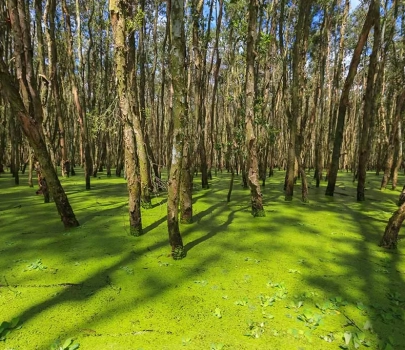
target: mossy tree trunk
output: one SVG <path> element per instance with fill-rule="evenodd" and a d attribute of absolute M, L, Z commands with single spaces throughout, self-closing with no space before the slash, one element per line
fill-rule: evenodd
<path fill-rule="evenodd" d="M 114 57 L 120 109 L 124 127 L 123 138 L 125 150 L 124 156 L 125 158 L 125 169 L 129 199 L 129 212 L 130 234 L 136 236 L 142 235 L 141 205 L 141 188 L 139 178 L 137 159 L 137 154 L 133 124 L 135 118 L 133 114 L 133 110 L 131 106 L 131 91 L 128 86 L 129 82 L 127 77 L 132 74 L 133 65 L 127 65 L 127 56 L 128 48 L 126 42 L 127 33 L 126 26 L 126 20 L 128 13 L 128 6 L 125 1 L 119 0 L 110 0 L 109 7 L 115 50 L 115 57 Z"/>
<path fill-rule="evenodd" d="M 182 169 L 181 175 L 180 202 L 180 219 L 181 223 L 188 224 L 192 223 L 193 219 L 192 195 L 193 185 L 193 174 L 191 152 L 191 141 L 188 136 L 184 140 L 183 154 Z"/>
<path fill-rule="evenodd" d="M 398 237 L 399 231 L 403 222 L 405 218 L 405 201 L 397 211 L 396 210 L 389 220 L 387 225 L 383 236 L 379 244 L 379 246 L 390 249 L 394 249 L 397 247 Z"/>
<path fill-rule="evenodd" d="M 174 260 L 185 258 L 185 253 L 182 238 L 180 233 L 178 216 L 180 181 L 182 167 L 183 149 L 183 130 L 187 112 L 186 85 L 185 75 L 186 69 L 186 63 L 185 59 L 186 49 L 184 25 L 184 2 L 181 0 L 172 0 L 170 11 L 170 25 L 171 47 L 170 63 L 172 92 L 172 123 L 173 131 L 171 137 L 173 141 L 172 146 L 170 171 L 168 181 L 167 222 L 168 226 L 169 242 L 171 246 L 172 256 Z"/>
<path fill-rule="evenodd" d="M 146 31 L 145 26 L 146 22 L 145 18 L 142 18 L 142 22 L 138 32 L 139 38 L 137 54 L 138 59 L 136 64 L 139 68 L 139 85 L 136 78 L 132 84 L 136 92 L 136 96 L 133 97 L 139 101 L 137 104 L 138 111 L 135 110 L 134 129 L 136 140 L 137 152 L 139 163 L 140 178 L 141 184 L 141 203 L 143 207 L 147 209 L 152 207 L 150 191 L 152 187 L 151 172 L 151 162 L 153 158 L 152 150 L 149 146 L 149 141 L 147 129 L 145 125 L 147 117 L 146 112 L 147 108 L 146 103 L 146 95 L 147 83 L 146 74 L 147 56 L 145 48 L 145 39 Z M 140 0 L 140 5 L 141 11 L 145 12 L 145 0 Z M 135 40 L 132 41 L 131 49 L 135 50 Z"/>
<path fill-rule="evenodd" d="M 14 80 L 8 70 L 7 66 L 3 60 L 3 52 L 0 44 L 0 84 L 5 95 L 21 125 L 23 131 L 33 149 L 42 169 L 59 214 L 66 229 L 67 228 L 79 226 L 71 206 L 65 193 L 61 185 L 47 149 L 42 128 L 43 112 L 34 74 L 33 57 L 33 52 L 31 43 L 29 23 L 24 4 L 15 0 L 8 1 L 8 9 L 14 42 L 14 47 L 16 70 L 19 86 L 14 85 Z"/>
<path fill-rule="evenodd" d="M 247 42 L 246 75 L 245 87 L 246 101 L 246 112 L 245 119 L 247 154 L 248 183 L 250 188 L 251 196 L 251 203 L 252 215 L 255 217 L 265 216 L 265 212 L 263 206 L 263 200 L 261 191 L 257 151 L 257 142 L 254 128 L 255 110 L 255 78 L 255 48 L 257 36 L 257 24 L 258 2 L 257 0 L 250 0 L 248 9 L 249 13 Z"/>

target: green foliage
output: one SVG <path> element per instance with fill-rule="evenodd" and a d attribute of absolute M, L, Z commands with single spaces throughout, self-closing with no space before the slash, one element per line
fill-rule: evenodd
<path fill-rule="evenodd" d="M 131 268 L 127 266 L 122 266 L 124 267 L 119 268 L 125 271 L 128 275 L 132 275 L 134 274 L 134 270 Z"/>
<path fill-rule="evenodd" d="M 311 337 L 312 335 L 310 331 L 306 330 L 307 331 L 302 330 L 298 330 L 294 328 L 290 329 L 288 329 L 287 333 L 293 336 L 293 337 L 298 339 L 303 338 L 309 340 L 307 341 L 311 341 Z"/>
<path fill-rule="evenodd" d="M 299 309 L 304 305 L 304 302 L 303 301 L 299 301 L 297 302 L 291 301 L 286 307 L 290 309 L 293 309 L 297 311 Z"/>
<path fill-rule="evenodd" d="M 7 336 L 12 330 L 21 328 L 19 324 L 20 320 L 17 316 L 10 321 L 11 322 L 3 321 L 0 325 L 0 341 L 5 341 L 7 337 Z"/>
<path fill-rule="evenodd" d="M 63 342 L 59 339 L 55 340 L 53 344 L 51 345 L 50 350 L 75 350 L 79 348 L 80 346 L 80 344 L 79 343 L 75 343 L 73 338 L 68 338 L 62 343 Z"/>
<path fill-rule="evenodd" d="M 222 318 L 221 308 L 220 310 L 220 308 L 216 308 L 214 312 L 214 316 L 220 319 Z"/>
<path fill-rule="evenodd" d="M 191 338 L 182 338 L 182 345 L 185 346 L 189 345 L 191 341 Z"/>
<path fill-rule="evenodd" d="M 304 322 L 305 326 L 311 329 L 315 329 L 317 327 L 322 324 L 323 318 L 323 316 L 319 314 L 314 313 L 311 309 L 305 309 L 303 313 L 298 315 L 297 319 Z"/>
<path fill-rule="evenodd" d="M 126 19 L 125 26 L 126 24 L 126 29 L 127 33 L 130 33 L 137 30 L 141 28 L 145 15 L 145 13 L 139 8 L 138 8 L 135 15 L 132 19 Z"/>
<path fill-rule="evenodd" d="M 168 255 L 164 203 L 144 212 L 143 223 L 147 233 L 140 240 L 125 234 L 129 224 L 127 218 L 127 190 L 124 178 L 107 178 L 102 171 L 91 194 L 84 191 L 80 168 L 78 176 L 61 180 L 72 200 L 77 215 L 83 218 L 81 227 L 70 231 L 66 236 L 56 209 L 48 208 L 46 222 L 35 220 L 43 214 L 43 208 L 26 186 L 9 187 L 10 177 L 0 175 L 1 198 L 10 205 L 14 202 L 30 209 L 25 220 L 16 220 L 21 213 L 19 208 L 0 211 L 5 226 L 0 237 L 0 308 L 4 320 L 10 320 L 16 314 L 24 314 L 24 321 L 29 317 L 30 326 L 7 335 L 7 349 L 25 349 L 28 340 L 37 349 L 49 348 L 52 341 L 68 329 L 70 334 L 84 334 L 75 341 L 84 349 L 125 348 L 136 349 L 152 343 L 157 350 L 166 347 L 169 339 L 181 349 L 209 349 L 211 344 L 228 349 L 238 349 L 241 342 L 248 348 L 267 349 L 270 343 L 275 349 L 312 349 L 333 350 L 343 345 L 356 350 L 352 337 L 347 345 L 343 333 L 364 333 L 364 339 L 357 335 L 359 349 L 399 349 L 405 341 L 403 329 L 404 284 L 399 274 L 405 271 L 403 260 L 376 247 L 378 237 L 395 207 L 396 191 L 379 192 L 379 181 L 371 175 L 368 193 L 374 200 L 359 204 L 354 202 L 356 188 L 351 182 L 351 174 L 339 173 L 339 177 L 349 196 L 335 196 L 332 201 L 324 197 L 324 191 L 311 190 L 315 201 L 305 207 L 298 201 L 286 205 L 280 197 L 285 173 L 276 170 L 263 194 L 272 201 L 271 216 L 257 222 L 250 220 L 249 194 L 239 186 L 234 187 L 234 202 L 224 203 L 231 175 L 225 172 L 218 177 L 214 177 L 211 190 L 194 192 L 195 207 L 198 218 L 191 226 L 180 226 L 190 259 L 174 263 Z M 38 250 L 43 264 L 48 266 L 45 273 L 38 267 L 29 272 L 22 272 L 33 261 L 32 267 L 38 265 Z M 388 268 L 392 275 L 381 275 L 374 271 L 376 267 Z M 35 310 L 40 305 L 43 311 L 32 316 L 27 310 Z M 58 277 L 49 273 L 52 267 L 59 268 Z M 145 343 L 132 343 L 140 334 Z M 71 315 L 70 311 L 79 307 L 81 312 Z M 168 333 L 158 332 L 163 323 Z M 153 198 L 153 204 L 162 202 L 162 198 Z M 126 333 L 134 336 L 108 337 Z"/>
<path fill-rule="evenodd" d="M 42 259 L 37 259 L 36 261 L 31 263 L 28 265 L 26 270 L 46 270 L 47 268 L 47 266 L 44 266 L 41 260 Z"/>
<path fill-rule="evenodd" d="M 265 322 L 260 322 L 248 321 L 248 328 L 245 334 L 244 335 L 249 337 L 257 339 L 258 338 L 264 333 L 265 329 Z"/>
<path fill-rule="evenodd" d="M 357 349 L 362 345 L 366 347 L 370 347 L 371 344 L 367 341 L 366 342 L 366 337 L 365 333 L 361 332 L 345 332 L 343 335 L 344 345 L 343 343 L 340 347 L 343 349 Z"/>

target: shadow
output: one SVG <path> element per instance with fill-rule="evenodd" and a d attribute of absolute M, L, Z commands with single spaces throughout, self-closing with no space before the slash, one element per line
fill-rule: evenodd
<path fill-rule="evenodd" d="M 167 198 L 163 199 L 159 202 L 152 205 L 151 207 L 152 209 L 167 203 Z"/>
<path fill-rule="evenodd" d="M 215 191 L 209 189 L 195 199 L 201 209 L 194 217 L 194 224 L 183 226 L 182 237 L 190 240 L 185 246 L 186 252 L 193 251 L 184 262 L 170 262 L 170 271 L 165 264 L 166 252 L 157 252 L 164 247 L 170 248 L 165 235 L 159 230 L 144 239 L 136 240 L 129 239 L 120 228 L 128 217 L 117 212 L 127 204 L 93 206 L 82 210 L 84 227 L 70 231 L 71 236 L 61 236 L 55 228 L 60 226 L 55 214 L 55 224 L 50 225 L 49 217 L 32 229 L 43 233 L 43 238 L 17 232 L 4 240 L 15 245 L 5 247 L 1 269 L 5 272 L 13 258 L 32 249 L 31 257 L 38 258 L 38 251 L 61 257 L 60 262 L 66 265 L 88 259 L 96 260 L 96 270 L 73 284 L 66 283 L 57 295 L 45 295 L 46 299 L 22 310 L 20 317 L 22 322 L 39 322 L 40 316 L 60 305 L 79 302 L 84 309 L 90 296 L 112 291 L 124 299 L 116 304 L 102 301 L 97 312 L 97 321 L 107 323 L 129 312 L 135 315 L 145 313 L 152 318 L 154 309 L 165 308 L 161 304 L 169 292 L 175 294 L 178 299 L 168 299 L 179 303 L 172 303 L 168 314 L 174 318 L 164 321 L 180 324 L 181 320 L 174 317 L 181 307 L 198 317 L 211 317 L 213 313 L 194 303 L 198 294 L 203 294 L 202 290 L 193 290 L 205 276 L 201 277 L 201 271 L 220 266 L 240 274 L 244 273 L 242 262 L 251 269 L 250 275 L 258 271 L 267 278 L 279 278 L 310 291 L 314 289 L 328 297 L 339 296 L 349 304 L 339 307 L 340 318 L 327 330 L 336 334 L 347 331 L 354 333 L 362 331 L 374 339 L 380 339 L 387 344 L 389 337 L 393 339 L 392 349 L 401 349 L 405 341 L 402 318 L 405 305 L 402 296 L 405 290 L 402 248 L 396 251 L 387 251 L 377 246 L 382 235 L 386 214 L 396 208 L 384 195 L 371 189 L 372 198 L 378 203 L 356 203 L 350 195 L 324 198 L 323 186 L 315 200 L 310 196 L 311 203 L 305 206 L 299 201 L 300 193 L 297 185 L 293 202 L 285 203 L 279 181 L 283 174 L 269 181 L 264 191 L 267 218 L 252 218 L 249 212 L 249 196 L 244 189 L 234 189 L 231 203 L 225 203 L 228 182 L 217 183 Z M 64 332 L 82 333 L 82 329 L 98 323 L 88 317 L 80 317 L 74 314 L 79 321 L 74 325 L 63 320 Z M 150 233 L 167 219 L 157 210 L 147 218 L 153 221 L 144 229 L 144 234 Z M 308 267 L 303 275 L 285 272 L 300 258 L 308 259 Z M 102 196 L 126 196 L 125 187 L 120 185 Z M 134 275 L 119 279 L 128 265 L 138 269 Z M 160 324 L 156 336 L 163 339 L 169 328 Z M 32 275 L 26 274 L 19 280 L 19 285 L 32 282 Z M 16 209 L 10 213 L 17 215 L 20 221 L 31 219 Z M 366 318 L 371 320 L 373 333 L 363 330 Z M 246 284 L 240 288 L 253 288 L 249 292 L 258 293 L 260 286 Z M 124 298 L 121 292 L 121 283 L 130 291 Z M 228 261 L 238 255 L 238 267 Z M 347 184 L 347 191 L 351 196 L 356 189 Z M 247 254 L 261 260 L 260 264 L 251 259 L 246 260 Z M 32 208 L 34 216 L 41 215 L 41 209 Z M 240 287 L 234 281 L 228 293 Z M 321 343 L 315 342 L 309 348 L 322 348 Z M 5 222 L 9 225 L 13 218 L 11 214 Z M 43 229 L 53 231 L 48 238 Z M 203 303 L 212 306 L 212 301 L 205 299 Z M 364 304 L 367 308 L 361 311 L 357 307 Z M 373 342 L 371 348 L 377 349 L 379 345 Z M 149 301 L 150 310 L 143 307 Z M 55 277 L 72 278 L 62 274 Z M 332 346 L 338 347 L 339 338 Z M 34 330 L 40 329 L 40 325 L 35 325 Z M 230 277 L 224 274 L 223 281 Z M 221 303 L 221 294 L 216 302 Z M 164 203 L 164 199 L 153 208 Z M 62 246 L 52 246 L 62 242 Z"/>
<path fill-rule="evenodd" d="M 184 248 L 186 252 L 188 252 L 192 249 L 199 244 L 204 242 L 212 238 L 216 235 L 221 232 L 225 232 L 228 227 L 233 221 L 236 212 L 238 211 L 242 211 L 244 209 L 238 209 L 240 210 L 231 211 L 228 215 L 227 221 L 220 225 L 214 229 L 213 229 L 205 235 L 193 241 L 186 244 Z"/>
<path fill-rule="evenodd" d="M 142 236 L 148 233 L 156 228 L 167 220 L 166 215 L 158 220 L 153 222 L 153 223 L 146 227 L 142 229 Z"/>

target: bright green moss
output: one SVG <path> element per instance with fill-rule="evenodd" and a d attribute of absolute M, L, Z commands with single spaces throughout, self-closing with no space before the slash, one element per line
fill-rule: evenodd
<path fill-rule="evenodd" d="M 230 204 L 226 200 L 230 175 L 225 174 L 213 179 L 210 190 L 194 192 L 193 223 L 180 226 L 187 256 L 181 261 L 173 261 L 168 241 L 164 195 L 153 198 L 153 208 L 143 211 L 143 235 L 136 239 L 129 235 L 126 186 L 123 179 L 103 176 L 92 181 L 92 190 L 85 192 L 82 174 L 62 180 L 81 226 L 68 231 L 64 230 L 53 203 L 43 204 L 30 187 L 13 187 L 9 174 L 0 177 L 0 298 L 1 322 L 20 317 L 22 328 L 12 330 L 0 346 L 11 349 L 49 349 L 54 340 L 73 337 L 82 349 L 210 349 L 224 345 L 223 349 L 338 349 L 344 342 L 344 331 L 354 337 L 359 335 L 361 329 L 371 349 L 377 349 L 380 341 L 384 347 L 390 336 L 394 350 L 405 343 L 405 331 L 403 326 L 405 299 L 405 263 L 401 257 L 405 248 L 401 243 L 395 255 L 376 246 L 395 205 L 399 191 L 378 191 L 379 179 L 370 174 L 370 182 L 365 203 L 357 203 L 350 174 L 339 174 L 338 193 L 332 198 L 324 196 L 325 186 L 309 189 L 310 204 L 302 204 L 298 185 L 292 202 L 284 202 L 283 184 L 284 174 L 279 171 L 263 190 L 266 218 L 252 218 L 249 192 L 235 183 Z M 32 268 L 39 259 L 46 269 Z"/>

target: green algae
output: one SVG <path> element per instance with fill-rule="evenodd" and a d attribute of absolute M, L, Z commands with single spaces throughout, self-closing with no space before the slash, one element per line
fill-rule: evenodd
<path fill-rule="evenodd" d="M 8 349 L 49 349 L 56 339 L 74 338 L 82 349 L 266 349 L 337 349 L 349 339 L 348 345 L 354 348 L 353 339 L 364 339 L 359 348 L 369 344 L 372 349 L 384 348 L 388 343 L 396 349 L 405 343 L 404 317 L 405 293 L 403 247 L 392 253 L 377 246 L 389 217 L 394 210 L 399 191 L 378 191 L 379 179 L 371 175 L 365 203 L 357 203 L 350 174 L 339 174 L 339 193 L 332 198 L 324 196 L 325 186 L 310 189 L 310 202 L 304 204 L 299 199 L 299 185 L 293 202 L 285 202 L 282 189 L 284 174 L 278 171 L 263 190 L 267 217 L 252 218 L 249 203 L 249 191 L 235 184 L 230 204 L 226 200 L 230 174 L 221 174 L 214 179 L 209 190 L 194 191 L 193 224 L 180 225 L 187 255 L 182 261 L 172 260 L 167 239 L 165 196 L 161 195 L 152 198 L 152 208 L 143 211 L 143 236 L 129 237 L 126 185 L 123 179 L 106 177 L 103 173 L 92 184 L 92 190 L 85 192 L 82 176 L 61 179 L 81 226 L 67 231 L 63 229 L 53 203 L 44 204 L 31 187 L 13 186 L 10 174 L 0 176 L 0 296 L 1 322 L 19 317 L 22 327 L 9 333 L 6 341 L 0 345 Z M 26 268 L 39 261 L 47 269 Z"/>

